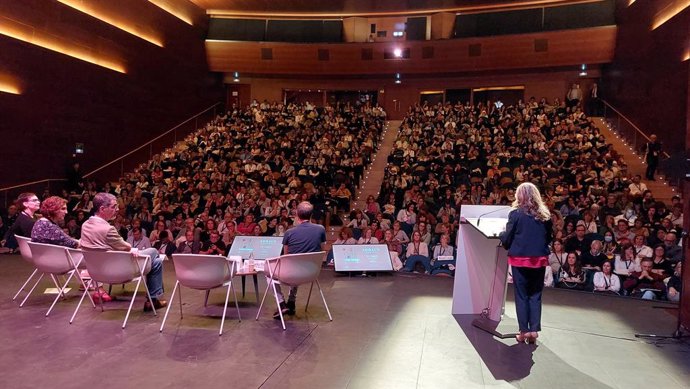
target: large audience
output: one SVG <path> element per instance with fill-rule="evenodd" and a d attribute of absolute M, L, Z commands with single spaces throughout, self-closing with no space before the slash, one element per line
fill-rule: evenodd
<path fill-rule="evenodd" d="M 93 180 L 70 179 L 75 184 L 59 193 L 66 201 L 67 215 L 61 223 L 64 231 L 71 237 L 79 240 L 81 226 L 93 212 L 93 199 L 96 193 L 103 191 L 116 196 L 120 211 L 113 224 L 123 237 L 140 249 L 163 246 L 170 254 L 176 248 L 183 252 L 226 254 L 236 235 L 280 236 L 293 225 L 297 203 L 309 199 L 315 206 L 315 217 L 320 223 L 349 209 L 349 204 L 365 169 L 379 144 L 387 116 L 382 108 L 365 102 L 353 104 L 345 103 L 316 107 L 310 104 L 285 104 L 254 101 L 247 109 L 232 108 L 170 149 L 156 155 L 149 161 L 123 177 L 115 184 L 106 182 L 101 185 Z M 6 210 L 0 223 L 4 246 L 14 250 L 17 246 L 8 229 L 26 209 L 21 199 Z M 45 199 L 52 195 L 47 191 L 38 197 Z"/>
<path fill-rule="evenodd" d="M 549 271 L 545 275 L 545 283 L 550 286 L 649 298 L 678 299 L 680 267 L 683 258 L 679 241 L 683 220 L 681 200 L 675 195 L 670 205 L 656 200 L 639 175 L 629 174 L 625 162 L 590 119 L 576 106 L 569 107 L 556 99 L 550 104 L 544 99 L 538 102 L 533 98 L 512 106 L 459 104 L 414 105 L 403 121 L 392 152 L 378 199 L 370 198 L 362 211 L 372 223 L 374 231 L 392 229 L 389 247 L 405 264 L 403 271 L 422 271 L 433 274 L 452 274 L 452 267 L 440 269 L 433 267 L 438 261 L 437 249 L 446 235 L 455 243 L 461 204 L 510 205 L 514 202 L 514 187 L 528 180 L 539 187 L 551 212 L 554 238 Z"/>
<path fill-rule="evenodd" d="M 578 106 L 568 106 L 556 99 L 552 102 L 531 100 L 513 105 L 428 104 L 412 106 L 403 120 L 388 163 L 378 199 L 369 196 L 363 209 L 354 209 L 334 244 L 387 244 L 395 270 L 453 277 L 456 235 L 461 204 L 512 205 L 516 185 L 529 180 L 540 188 L 552 214 L 554 240 L 545 282 L 548 286 L 677 301 L 682 252 L 678 243 L 683 221 L 681 198 L 675 197 L 670 205 L 656 200 L 639 176 L 628 174 L 626 163 Z M 297 204 L 305 199 L 314 203 L 316 222 L 327 223 L 339 213 L 350 211 L 350 203 L 363 173 L 379 143 L 386 113 L 378 106 L 341 104 L 317 108 L 309 104 L 253 103 L 245 110 L 234 108 L 177 144 L 126 175 L 115 184 L 81 180 L 61 194 L 67 201 L 67 215 L 61 225 L 64 232 L 74 239 L 80 238 L 80 227 L 93 211 L 92 197 L 101 190 L 116 196 L 120 211 L 113 224 L 131 245 L 140 249 L 154 247 L 167 256 L 176 252 L 226 255 L 236 235 L 281 236 L 292 226 Z M 0 220 L 0 231 L 7 247 L 14 248 L 9 228 L 27 208 L 20 203 L 10 207 Z"/>

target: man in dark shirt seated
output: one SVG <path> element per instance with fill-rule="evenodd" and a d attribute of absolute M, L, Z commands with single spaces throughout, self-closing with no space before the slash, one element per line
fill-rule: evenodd
<path fill-rule="evenodd" d="M 576 252 L 580 256 L 585 252 L 589 251 L 590 247 L 589 243 L 585 237 L 586 233 L 586 229 L 584 225 L 581 224 L 576 226 L 576 230 L 575 235 L 567 240 L 565 244 L 565 248 L 566 252 Z"/>
<path fill-rule="evenodd" d="M 582 266 L 586 274 L 586 281 L 585 286 L 586 290 L 593 290 L 594 286 L 593 283 L 595 273 L 601 271 L 603 266 L 604 262 L 608 260 L 607 256 L 602 251 L 602 242 L 598 240 L 593 240 L 590 245 L 590 249 L 584 252 L 580 255 L 580 259 Z"/>
<path fill-rule="evenodd" d="M 210 238 L 208 241 L 204 242 L 199 252 L 200 254 L 215 255 L 226 255 L 226 246 L 224 242 L 220 238 L 219 232 L 214 230 L 210 234 Z"/>
<path fill-rule="evenodd" d="M 602 251 L 602 242 L 598 240 L 593 240 L 590 245 L 590 249 L 587 251 L 582 253 L 580 257 L 581 262 L 584 269 L 588 269 L 594 271 L 600 271 L 603 264 L 608 258 Z"/>
<path fill-rule="evenodd" d="M 628 294 L 634 297 L 638 297 L 644 299 L 656 299 L 665 294 L 666 287 L 662 279 L 666 276 L 652 272 L 653 264 L 652 259 L 642 259 L 640 272 L 632 272 L 626 280 L 623 286 L 626 291 L 627 289 Z"/>

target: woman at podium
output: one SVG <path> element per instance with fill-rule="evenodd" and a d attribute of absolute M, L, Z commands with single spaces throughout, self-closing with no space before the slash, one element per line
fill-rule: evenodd
<path fill-rule="evenodd" d="M 541 298 L 544 285 L 544 276 L 546 268 L 549 264 L 548 257 L 550 253 L 549 247 L 552 237 L 552 230 L 550 212 L 544 203 L 536 186 L 531 183 L 527 182 L 519 185 L 515 193 L 515 199 L 512 205 L 514 210 L 510 212 L 506 229 L 500 236 L 502 244 L 508 252 L 508 261 L 512 268 L 517 318 L 520 333 L 515 337 L 518 342 L 535 343 L 540 330 L 541 312 L 542 307 Z"/>

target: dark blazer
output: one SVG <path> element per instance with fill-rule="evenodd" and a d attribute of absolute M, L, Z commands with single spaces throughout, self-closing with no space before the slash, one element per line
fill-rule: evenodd
<path fill-rule="evenodd" d="M 543 222 L 526 213 L 520 209 L 516 209 L 510 212 L 506 230 L 500 236 L 501 243 L 508 251 L 508 256 L 548 256 L 550 253 L 549 245 L 552 239 L 552 233 L 551 220 Z"/>

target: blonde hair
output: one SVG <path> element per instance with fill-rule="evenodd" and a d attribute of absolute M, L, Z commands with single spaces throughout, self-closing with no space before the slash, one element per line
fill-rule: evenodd
<path fill-rule="evenodd" d="M 515 199 L 512 205 L 513 207 L 522 209 L 527 213 L 542 221 L 546 221 L 550 219 L 551 215 L 548 209 L 542 200 L 540 193 L 536 186 L 528 181 L 518 186 L 515 193 Z"/>

